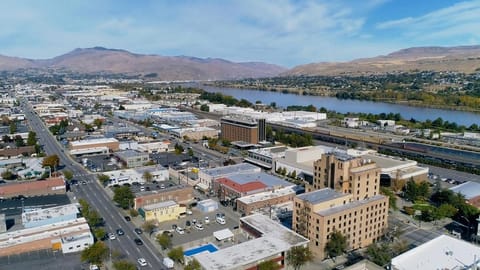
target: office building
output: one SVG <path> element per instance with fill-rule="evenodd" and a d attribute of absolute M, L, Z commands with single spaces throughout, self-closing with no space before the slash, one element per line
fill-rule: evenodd
<path fill-rule="evenodd" d="M 252 144 L 257 144 L 261 141 L 265 141 L 266 137 L 266 130 L 265 119 L 255 119 L 244 116 L 226 116 L 221 119 L 221 138 L 234 142 L 238 141 L 247 143 Z"/>
<path fill-rule="evenodd" d="M 25 228 L 30 228 L 42 226 L 70 220 L 76 219 L 79 212 L 77 207 L 73 204 L 64 205 L 55 207 L 45 208 L 46 209 L 25 208 L 22 214 L 22 223 Z"/>
<path fill-rule="evenodd" d="M 144 218 L 145 221 L 153 221 L 158 223 L 171 220 L 175 220 L 179 218 L 181 213 L 185 213 L 187 207 L 178 205 L 175 201 L 170 200 L 166 201 L 153 204 L 145 205 L 138 210 L 140 215 Z"/>
<path fill-rule="evenodd" d="M 126 151 L 122 151 L 115 153 L 115 155 L 124 166 L 128 168 L 132 168 L 136 167 L 143 166 L 149 161 L 149 154 L 147 153 L 137 151 L 133 150 L 124 150 Z"/>
<path fill-rule="evenodd" d="M 27 197 L 32 196 L 53 195 L 58 194 L 66 194 L 66 186 L 63 177 L 52 177 L 42 181 L 26 181 L 19 183 L 8 184 L 0 186 L 0 198 L 10 198 L 22 195 Z"/>
<path fill-rule="evenodd" d="M 199 182 L 197 185 L 198 188 L 204 191 L 207 191 L 213 188 L 213 181 L 220 178 L 225 177 L 229 175 L 244 173 L 257 173 L 261 172 L 261 168 L 251 164 L 245 163 L 238 164 L 219 167 L 199 170 L 198 177 Z"/>

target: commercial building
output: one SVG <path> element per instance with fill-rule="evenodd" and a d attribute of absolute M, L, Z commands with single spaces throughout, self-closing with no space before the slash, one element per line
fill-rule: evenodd
<path fill-rule="evenodd" d="M 285 156 L 285 151 L 289 148 L 284 146 L 276 146 L 272 147 L 255 149 L 248 150 L 248 157 L 246 157 L 245 161 L 259 166 L 266 169 L 272 169 L 273 167 L 274 159 L 278 159 Z"/>
<path fill-rule="evenodd" d="M 171 220 L 175 220 L 179 218 L 181 213 L 185 213 L 187 207 L 183 206 L 180 206 L 177 202 L 170 200 L 161 202 L 158 203 L 145 205 L 138 210 L 140 215 L 144 218 L 145 221 L 154 221 L 158 223 Z"/>
<path fill-rule="evenodd" d="M 379 194 L 380 182 L 380 170 L 376 164 L 370 160 L 349 155 L 345 152 L 333 152 L 324 154 L 314 164 L 314 178 L 312 183 L 306 183 L 307 193 L 299 195 L 294 199 L 293 224 L 293 229 L 311 240 L 310 247 L 313 253 L 320 258 L 325 258 L 325 247 L 332 233 L 339 232 L 347 238 L 348 249 L 354 249 L 366 247 L 380 238 L 384 233 L 387 227 L 388 207 L 388 197 Z"/>
<path fill-rule="evenodd" d="M 450 269 L 457 269 L 472 270 L 477 269 L 480 265 L 480 247 L 447 235 L 441 235 L 433 239 L 396 257 L 392 259 L 390 269 L 395 270 L 427 270 Z"/>
<path fill-rule="evenodd" d="M 60 206 L 42 209 L 28 208 L 24 209 L 22 216 L 22 223 L 25 228 L 30 228 L 42 226 L 70 220 L 76 219 L 79 213 L 78 208 L 73 204 L 69 204 Z"/>
<path fill-rule="evenodd" d="M 376 163 L 380 170 L 380 178 L 382 186 L 389 186 L 395 188 L 396 190 L 400 190 L 403 188 L 407 181 L 412 180 L 416 182 L 426 181 L 428 177 L 429 167 L 419 167 L 416 161 L 410 160 L 403 158 L 384 155 L 376 153 L 370 153 L 361 156 L 363 159 L 370 160 Z"/>
<path fill-rule="evenodd" d="M 137 193 L 134 199 L 134 208 L 138 210 L 140 208 L 146 205 L 153 204 L 161 202 L 170 201 L 174 201 L 180 204 L 186 204 L 193 200 L 194 196 L 193 195 L 193 188 L 190 186 L 185 186 L 181 185 L 177 186 L 168 187 L 164 189 L 152 191 L 148 191 Z"/>
<path fill-rule="evenodd" d="M 259 209 L 269 208 L 276 205 L 281 204 L 288 202 L 293 202 L 296 192 L 295 188 L 292 186 L 288 187 L 276 189 L 271 191 L 267 191 L 245 196 L 241 197 L 236 200 L 237 210 L 240 213 L 248 215 Z"/>
<path fill-rule="evenodd" d="M 257 269 L 257 265 L 261 262 L 271 260 L 276 262 L 282 268 L 286 266 L 286 255 L 287 251 L 296 246 L 306 246 L 309 240 L 265 216 L 258 214 L 240 218 L 240 226 L 241 232 L 251 240 L 246 241 L 239 244 L 222 249 L 212 253 L 208 252 L 203 252 L 192 256 L 200 263 L 202 269 L 209 270 L 218 270 Z"/>
<path fill-rule="evenodd" d="M 259 173 L 246 173 L 229 175 L 229 176 L 217 179 L 213 182 L 213 190 L 218 196 L 219 200 L 235 202 L 236 199 L 249 195 L 267 191 L 271 191 L 282 188 L 296 186 L 293 184 L 275 176 L 261 172 Z"/>
<path fill-rule="evenodd" d="M 179 138 L 187 138 L 190 140 L 197 140 L 195 141 L 201 140 L 205 137 L 210 138 L 218 138 L 218 133 L 220 132 L 216 129 L 207 127 L 192 127 L 188 128 L 184 128 L 172 129 L 170 130 L 170 134 Z"/>
<path fill-rule="evenodd" d="M 84 218 L 80 218 L 76 219 L 63 221 L 31 228 L 28 228 L 14 231 L 10 231 L 0 234 L 0 257 L 29 252 L 48 249 L 59 251 L 66 253 L 77 252 L 81 251 L 94 243 L 94 239 L 90 231 L 89 226 Z"/>
<path fill-rule="evenodd" d="M 118 185 L 138 183 L 143 183 L 148 181 L 145 178 L 145 173 L 149 173 L 151 177 L 150 181 L 165 181 L 169 179 L 169 173 L 168 169 L 160 165 L 153 165 L 151 166 L 147 166 L 130 169 L 126 169 L 106 172 L 103 173 L 110 177 L 109 186 Z"/>
<path fill-rule="evenodd" d="M 201 170 L 199 171 L 198 176 L 199 183 L 196 185 L 201 189 L 205 191 L 209 190 L 213 188 L 213 181 L 220 178 L 235 174 L 246 173 L 257 173 L 261 172 L 261 168 L 247 163 L 238 164 L 220 167 Z"/>
<path fill-rule="evenodd" d="M 105 127 L 105 135 L 107 138 L 124 139 L 130 139 L 135 137 L 142 133 L 141 130 L 133 126 L 127 125 L 124 125 L 120 126 L 109 126 Z"/>
<path fill-rule="evenodd" d="M 155 142 L 141 143 L 137 144 L 137 150 L 143 152 L 152 153 L 167 152 L 170 144 L 170 141 L 157 141 Z"/>
<path fill-rule="evenodd" d="M 94 139 L 89 139 L 77 141 L 73 141 L 69 143 L 71 145 L 69 146 L 71 150 L 83 150 L 99 148 L 104 148 L 106 147 L 109 151 L 113 152 L 119 150 L 119 142 L 117 139 L 113 138 L 98 138 Z"/>
<path fill-rule="evenodd" d="M 149 157 L 148 153 L 139 152 L 134 150 L 126 150 L 124 151 L 117 152 L 116 151 L 115 156 L 119 158 L 120 162 L 126 167 L 128 168 L 132 168 L 136 167 L 143 166 L 149 161 Z"/>
<path fill-rule="evenodd" d="M 235 141 L 241 141 L 246 142 L 252 144 L 257 144 L 261 141 L 265 141 L 266 137 L 266 130 L 265 119 L 255 119 L 243 116 L 226 116 L 221 119 L 221 138 L 234 142 Z"/>
<path fill-rule="evenodd" d="M 0 185 L 0 198 L 10 198 L 15 197 L 21 195 L 29 197 L 30 196 L 52 195 L 57 194 L 66 194 L 66 186 L 63 177 L 53 177 L 47 179 L 43 181 L 27 181 L 19 183 Z"/>
<path fill-rule="evenodd" d="M 458 193 L 464 196 L 465 200 L 470 204 L 478 208 L 480 208 L 480 184 L 476 182 L 468 181 L 466 182 L 461 184 L 450 188 L 450 190 L 456 193 Z"/>

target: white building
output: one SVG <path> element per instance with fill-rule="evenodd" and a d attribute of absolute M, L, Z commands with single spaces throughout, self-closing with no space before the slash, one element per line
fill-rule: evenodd
<path fill-rule="evenodd" d="M 429 241 L 396 257 L 391 260 L 391 270 L 427 270 L 450 269 L 472 270 L 480 268 L 480 247 L 447 235 L 441 235 L 436 238 Z"/>
<path fill-rule="evenodd" d="M 273 160 L 276 159 L 281 158 L 285 156 L 285 151 L 289 148 L 284 146 L 275 146 L 273 147 L 263 148 L 248 150 L 248 156 L 245 160 L 250 163 L 252 163 L 266 169 L 273 169 Z"/>
<path fill-rule="evenodd" d="M 144 176 L 145 172 L 149 172 L 152 177 L 152 181 L 165 181 L 169 179 L 169 173 L 168 169 L 159 165 L 155 165 L 153 166 L 148 166 L 131 169 L 118 170 L 114 171 L 104 172 L 104 174 L 110 177 L 110 181 L 108 186 L 128 184 L 131 184 L 135 182 L 142 183 L 146 182 Z"/>

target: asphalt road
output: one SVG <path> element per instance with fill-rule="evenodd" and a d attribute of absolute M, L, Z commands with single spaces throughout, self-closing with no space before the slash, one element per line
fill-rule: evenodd
<path fill-rule="evenodd" d="M 113 250 L 117 250 L 121 253 L 126 255 L 128 259 L 135 262 L 139 258 L 145 258 L 149 265 L 143 268 L 153 268 L 157 269 L 161 267 L 163 258 L 150 242 L 142 235 L 137 235 L 134 231 L 134 225 L 126 221 L 118 208 L 114 206 L 111 200 L 106 194 L 103 188 L 98 183 L 94 174 L 90 173 L 68 156 L 64 152 L 63 148 L 50 133 L 39 117 L 34 112 L 30 105 L 26 105 L 22 100 L 22 106 L 32 129 L 35 131 L 39 140 L 44 146 L 44 150 L 47 155 L 55 154 L 59 156 L 61 164 L 65 165 L 65 170 L 69 170 L 76 176 L 78 180 L 87 182 L 87 184 L 75 186 L 73 190 L 74 194 L 77 199 L 82 198 L 86 199 L 89 204 L 99 212 L 106 222 L 106 230 L 113 233 L 117 228 L 121 228 L 125 231 L 125 235 L 119 237 L 115 240 L 107 241 L 107 244 L 111 244 Z M 138 237 L 143 241 L 145 245 L 137 246 L 133 240 Z"/>

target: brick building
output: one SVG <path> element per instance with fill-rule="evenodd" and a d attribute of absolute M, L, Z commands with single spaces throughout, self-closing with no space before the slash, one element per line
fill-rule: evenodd
<path fill-rule="evenodd" d="M 88 149 L 97 148 L 107 147 L 110 151 L 114 152 L 119 150 L 119 142 L 117 139 L 113 138 L 99 138 L 97 139 L 90 139 L 70 142 L 70 149 L 73 150 L 84 150 Z"/>
<path fill-rule="evenodd" d="M 266 138 L 266 130 L 265 119 L 255 119 L 243 116 L 226 116 L 221 119 L 221 138 L 231 141 L 241 141 L 246 142 L 252 144 L 257 144 L 261 141 L 264 141 Z"/>
<path fill-rule="evenodd" d="M 66 194 L 66 186 L 63 177 L 53 177 L 46 180 L 40 181 L 27 181 L 19 183 L 11 184 L 4 185 L 0 186 L 0 198 L 10 198 L 15 197 L 21 195 L 29 197 L 30 196 L 55 195 L 54 194 Z"/>
<path fill-rule="evenodd" d="M 296 193 L 293 187 L 288 187 L 259 193 L 241 197 L 236 200 L 237 210 L 239 212 L 247 215 L 252 214 L 256 210 L 273 206 L 278 204 L 282 204 L 288 202 L 293 202 Z"/>

